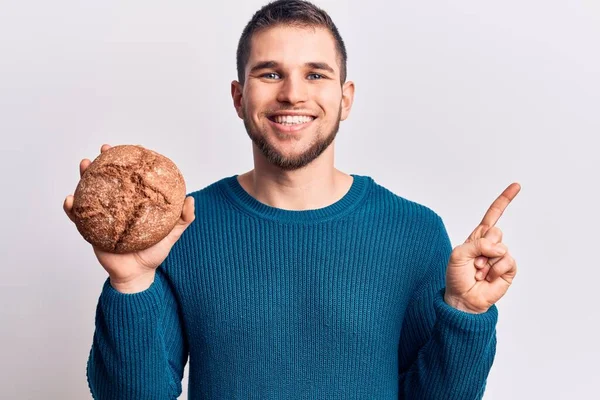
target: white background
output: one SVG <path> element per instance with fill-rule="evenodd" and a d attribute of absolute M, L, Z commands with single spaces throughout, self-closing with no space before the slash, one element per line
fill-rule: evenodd
<path fill-rule="evenodd" d="M 431 207 L 442 216 L 455 246 L 463 242 L 493 201 L 512 181 L 520 182 L 523 189 L 499 221 L 505 240 L 520 269 L 512 287 L 499 303 L 498 350 L 489 376 L 485 400 L 526 399 L 590 399 L 599 393 L 598 250 L 600 95 L 600 4 L 596 0 L 420 1 L 322 1 L 315 2 L 331 14 L 348 48 L 348 78 L 356 83 L 355 105 L 349 119 L 342 123 L 336 144 L 336 166 L 345 172 L 368 175 L 399 195 Z M 241 30 L 263 1 L 170 2 L 126 1 L 7 1 L 0 4 L 0 168 L 2 172 L 0 294 L 0 399 L 88 399 L 85 370 L 94 328 L 94 311 L 106 274 L 62 210 L 62 200 L 76 188 L 80 159 L 97 157 L 101 144 L 142 144 L 171 158 L 181 169 L 192 192 L 221 178 L 252 169 L 251 143 L 231 104 L 230 81 L 236 79 L 235 52 Z M 187 392 L 187 369 L 183 397 Z"/>

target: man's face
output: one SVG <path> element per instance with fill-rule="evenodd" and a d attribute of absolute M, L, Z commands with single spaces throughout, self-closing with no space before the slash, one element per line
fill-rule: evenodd
<path fill-rule="evenodd" d="M 340 121 L 346 119 L 352 102 L 353 84 L 348 82 L 342 87 L 340 80 L 340 71 L 334 39 L 327 30 L 320 28 L 303 28 L 276 26 L 255 34 L 252 38 L 251 51 L 245 74 L 246 79 L 243 88 L 235 81 L 232 86 L 232 93 L 238 114 L 243 119 L 248 135 L 269 163 L 285 170 L 294 170 L 304 167 L 323 153 L 334 140 L 338 130 Z"/>

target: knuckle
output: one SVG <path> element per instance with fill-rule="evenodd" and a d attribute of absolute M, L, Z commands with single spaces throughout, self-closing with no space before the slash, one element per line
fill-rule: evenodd
<path fill-rule="evenodd" d="M 490 233 L 491 232 L 496 236 L 502 237 L 502 233 L 501 229 L 497 227 L 494 227 L 490 229 Z"/>
<path fill-rule="evenodd" d="M 455 259 L 460 256 L 460 255 L 463 250 L 463 245 L 459 245 L 459 246 L 454 247 L 450 255 L 451 260 L 452 259 Z"/>
<path fill-rule="evenodd" d="M 488 230 L 484 236 L 486 238 L 492 241 L 493 242 L 497 243 L 502 241 L 503 234 L 499 227 L 493 227 Z"/>
<path fill-rule="evenodd" d="M 476 245 L 479 247 L 489 246 L 491 243 L 491 242 L 488 238 L 484 237 L 483 237 L 476 239 Z"/>

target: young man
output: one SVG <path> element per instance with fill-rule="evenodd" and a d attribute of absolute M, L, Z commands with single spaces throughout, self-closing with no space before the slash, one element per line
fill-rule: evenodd
<path fill-rule="evenodd" d="M 467 241 L 453 250 L 441 217 L 428 208 L 393 194 L 367 176 L 347 174 L 334 168 L 334 141 L 340 122 L 350 114 L 355 85 L 346 79 L 346 48 L 329 15 L 306 1 L 282 0 L 266 5 L 254 15 L 242 34 L 237 52 L 238 80 L 231 84 L 232 101 L 253 143 L 254 169 L 221 180 L 187 197 L 180 221 L 169 236 L 155 246 L 135 254 L 114 255 L 94 249 L 99 261 L 109 274 L 98 303 L 95 332 L 87 372 L 90 389 L 96 399 L 173 399 L 180 395 L 184 367 L 189 353 L 189 399 L 481 399 L 495 354 L 497 309 L 494 304 L 506 291 L 516 273 L 516 265 L 502 241 L 502 232 L 493 226 L 520 187 L 511 184 L 495 202 Z M 64 208 L 69 216 L 73 197 L 66 197 Z M 82 173 L 91 161 L 83 160 L 79 167 Z"/>

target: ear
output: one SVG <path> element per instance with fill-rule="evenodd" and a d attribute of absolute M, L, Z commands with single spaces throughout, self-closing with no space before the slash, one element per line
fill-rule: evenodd
<path fill-rule="evenodd" d="M 342 90 L 341 111 L 341 115 L 340 119 L 345 120 L 348 116 L 350 112 L 353 102 L 355 89 L 355 85 L 352 81 L 348 81 L 343 85 Z"/>
<path fill-rule="evenodd" d="M 239 82 L 235 80 L 231 82 L 231 93 L 233 101 L 234 106 L 237 114 L 240 119 L 244 119 L 243 118 L 242 99 L 243 87 Z"/>

